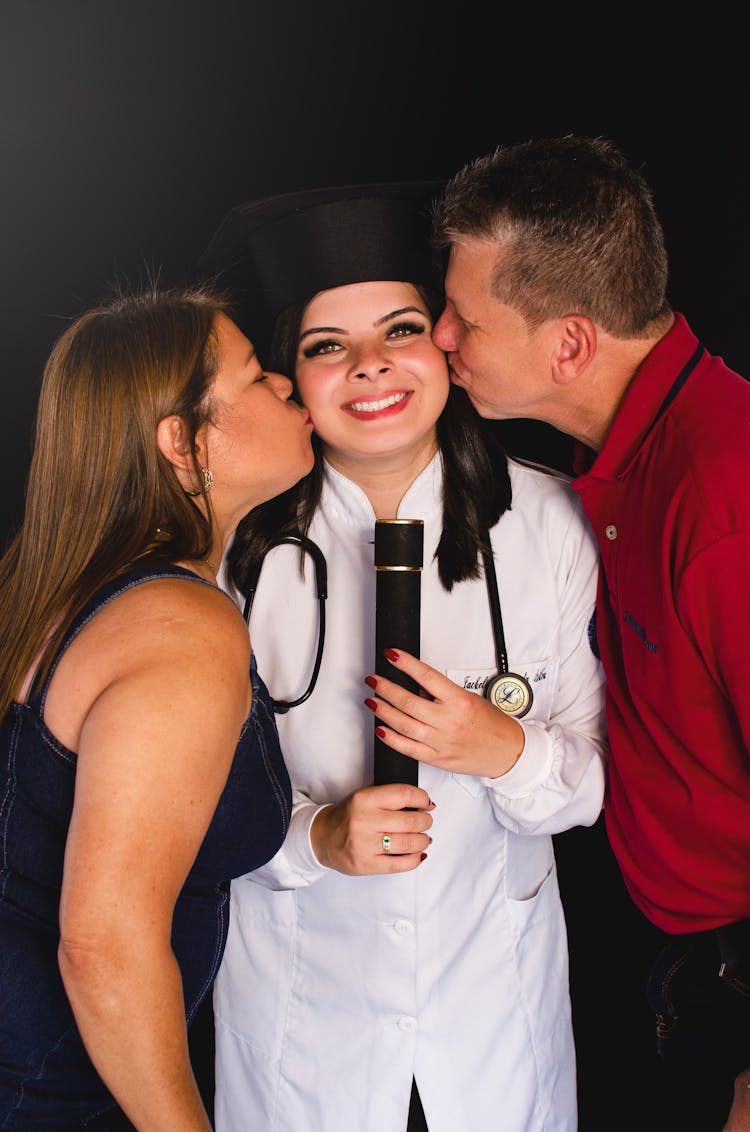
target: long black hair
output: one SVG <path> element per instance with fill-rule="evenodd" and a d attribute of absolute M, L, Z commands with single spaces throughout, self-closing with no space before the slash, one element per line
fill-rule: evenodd
<path fill-rule="evenodd" d="M 436 553 L 439 577 L 444 588 L 450 591 L 455 583 L 480 576 L 480 553 L 489 549 L 489 531 L 511 504 L 511 488 L 505 450 L 484 420 L 475 411 L 464 391 L 452 384 L 445 408 L 437 421 L 436 432 L 443 465 L 443 526 Z M 313 434 L 315 465 L 309 474 L 283 494 L 254 508 L 240 521 L 227 556 L 230 579 L 240 592 L 246 592 L 248 578 L 280 536 L 307 533 L 321 497 L 323 481 L 323 460 L 321 440 Z M 269 354 L 269 369 L 294 375 L 301 321 L 309 300 L 289 307 L 277 318 Z M 442 298 L 423 286 L 417 286 L 434 320 L 442 308 Z"/>

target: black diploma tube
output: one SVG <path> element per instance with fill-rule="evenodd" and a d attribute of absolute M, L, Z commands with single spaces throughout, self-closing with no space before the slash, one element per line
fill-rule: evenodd
<path fill-rule="evenodd" d="M 375 673 L 419 695 L 420 687 L 413 680 L 390 665 L 383 655 L 384 648 L 400 649 L 420 657 L 420 641 L 421 570 L 423 562 L 424 526 L 422 520 L 396 519 L 375 521 L 374 560 L 376 572 L 375 657 Z M 374 784 L 403 783 L 418 785 L 418 761 L 393 750 L 374 735 Z"/>

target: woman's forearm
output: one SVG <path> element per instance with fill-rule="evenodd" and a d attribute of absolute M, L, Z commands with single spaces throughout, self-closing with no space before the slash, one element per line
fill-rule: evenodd
<path fill-rule="evenodd" d="M 189 1059 L 181 977 L 171 948 L 147 944 L 136 926 L 132 924 L 127 938 L 117 943 L 97 941 L 84 945 L 62 939 L 59 951 L 60 970 L 80 1032 L 95 1068 L 138 1132 L 210 1132 L 211 1125 L 200 1097 Z"/>

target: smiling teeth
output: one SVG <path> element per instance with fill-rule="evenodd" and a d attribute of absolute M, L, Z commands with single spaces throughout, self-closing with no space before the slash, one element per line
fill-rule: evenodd
<path fill-rule="evenodd" d="M 376 412 L 402 401 L 407 395 L 404 391 L 387 397 L 377 401 L 357 402 L 350 403 L 349 408 L 359 412 Z"/>

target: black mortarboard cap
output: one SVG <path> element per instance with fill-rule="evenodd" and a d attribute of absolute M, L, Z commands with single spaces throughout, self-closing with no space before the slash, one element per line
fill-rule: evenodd
<path fill-rule="evenodd" d="M 352 283 L 383 279 L 396 279 L 422 284 L 440 292 L 443 284 L 443 255 L 431 243 L 431 202 L 441 186 L 435 181 L 362 184 L 314 189 L 248 201 L 230 210 L 198 262 L 200 278 L 210 278 L 230 294 L 236 306 L 236 321 L 253 340 L 262 360 L 269 344 L 275 316 L 290 305 L 307 299 L 319 291 Z"/>

